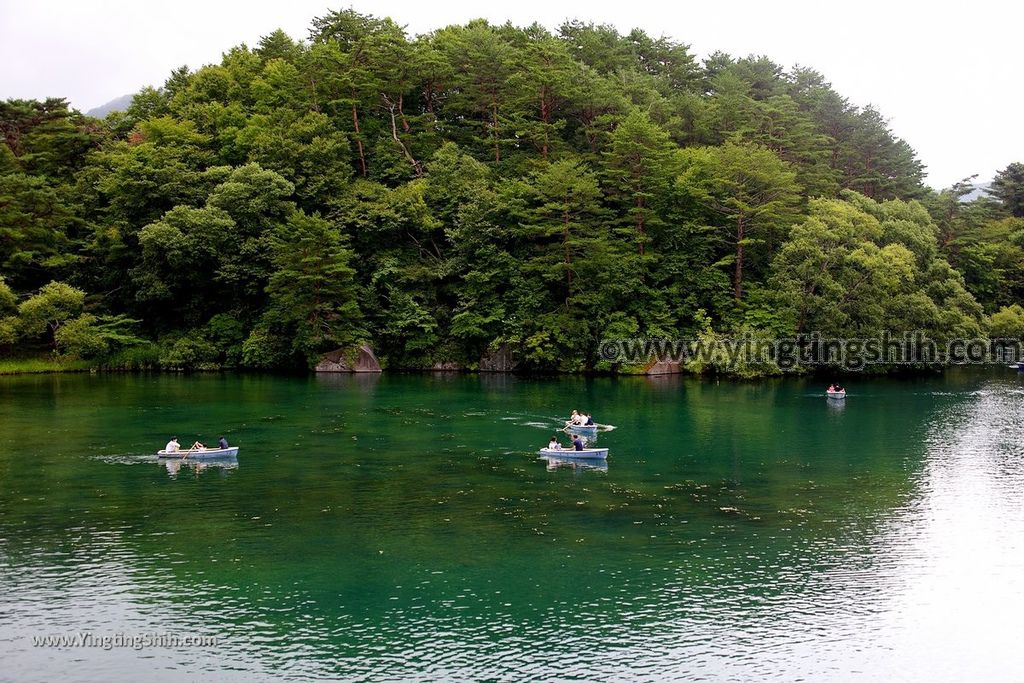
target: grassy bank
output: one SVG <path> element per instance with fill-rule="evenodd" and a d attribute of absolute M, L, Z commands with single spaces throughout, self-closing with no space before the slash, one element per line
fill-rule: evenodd
<path fill-rule="evenodd" d="M 23 358 L 21 359 L 0 359 L 0 375 L 29 374 L 34 374 L 64 372 L 78 372 L 88 370 L 95 366 L 92 362 L 80 360 L 68 360 L 56 358 Z"/>

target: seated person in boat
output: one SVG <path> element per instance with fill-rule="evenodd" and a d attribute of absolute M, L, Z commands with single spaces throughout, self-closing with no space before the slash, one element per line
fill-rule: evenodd
<path fill-rule="evenodd" d="M 836 391 L 836 387 L 834 384 L 830 384 L 830 385 L 827 390 L 829 393 L 833 393 Z"/>
<path fill-rule="evenodd" d="M 175 453 L 180 449 L 180 445 L 177 440 L 176 435 L 165 445 L 165 451 L 169 453 Z"/>
<path fill-rule="evenodd" d="M 221 449 L 227 449 L 230 447 L 229 446 L 228 442 L 224 436 L 221 436 L 218 443 L 218 447 Z"/>
<path fill-rule="evenodd" d="M 552 436 L 547 447 L 550 450 L 561 450 L 561 445 L 556 436 Z"/>
<path fill-rule="evenodd" d="M 578 425 L 582 424 L 581 416 L 578 411 L 574 409 L 570 417 L 569 423 L 572 425 Z"/>
<path fill-rule="evenodd" d="M 584 444 L 581 437 L 577 435 L 573 437 L 573 446 L 576 451 L 582 451 L 584 448 Z"/>
<path fill-rule="evenodd" d="M 583 423 L 586 426 L 594 426 L 595 424 L 593 420 L 592 415 L 586 414 L 585 419 Z"/>
<path fill-rule="evenodd" d="M 198 441 L 197 441 L 192 445 L 190 450 L 203 450 L 206 448 L 205 445 Z"/>

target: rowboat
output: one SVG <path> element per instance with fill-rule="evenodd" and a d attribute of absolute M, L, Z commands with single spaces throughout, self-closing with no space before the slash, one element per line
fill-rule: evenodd
<path fill-rule="evenodd" d="M 838 400 L 846 398 L 846 390 L 844 389 L 840 391 L 826 391 L 826 394 L 829 399 L 834 399 Z"/>
<path fill-rule="evenodd" d="M 598 430 L 598 425 L 586 425 L 567 424 L 564 430 L 571 433 L 588 434 L 596 434 Z"/>
<path fill-rule="evenodd" d="M 165 450 L 158 451 L 157 456 L 160 458 L 165 458 L 184 459 L 182 458 L 195 459 L 224 458 L 237 456 L 239 447 L 230 447 L 225 449 L 217 448 L 193 449 L 187 449 L 170 452 Z"/>
<path fill-rule="evenodd" d="M 567 449 L 555 449 L 543 448 L 537 453 L 543 457 L 570 458 L 599 459 L 604 459 L 608 457 L 608 448 L 585 448 L 581 450 Z"/>

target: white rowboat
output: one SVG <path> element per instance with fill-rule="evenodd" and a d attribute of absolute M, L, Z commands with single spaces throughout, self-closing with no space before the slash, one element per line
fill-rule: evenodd
<path fill-rule="evenodd" d="M 237 456 L 239 447 L 230 447 L 225 449 L 216 448 L 194 449 L 186 449 L 170 452 L 163 450 L 158 451 L 157 455 L 159 458 L 190 459 L 224 458 Z"/>
<path fill-rule="evenodd" d="M 837 399 L 837 400 L 846 398 L 846 389 L 837 392 L 835 391 L 826 391 L 826 394 L 829 399 Z"/>
<path fill-rule="evenodd" d="M 567 449 L 554 449 L 542 448 L 538 453 L 542 456 L 548 457 L 567 458 L 604 459 L 608 457 L 608 448 L 585 448 L 581 450 Z"/>

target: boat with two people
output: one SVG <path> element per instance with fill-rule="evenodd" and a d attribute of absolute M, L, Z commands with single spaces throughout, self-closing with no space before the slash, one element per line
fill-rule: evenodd
<path fill-rule="evenodd" d="M 586 457 L 565 457 L 564 454 L 559 456 L 549 455 L 540 455 L 538 459 L 545 460 L 547 471 L 555 471 L 559 469 L 568 469 L 577 472 L 585 470 L 608 472 L 609 466 L 606 458 Z"/>
<path fill-rule="evenodd" d="M 221 436 L 217 447 L 208 447 L 197 440 L 189 449 L 182 449 L 176 437 L 172 437 L 165 447 L 157 453 L 158 458 L 191 459 L 204 459 L 237 457 L 239 447 L 229 445 L 225 437 Z"/>
<path fill-rule="evenodd" d="M 593 419 L 592 415 L 578 412 L 577 410 L 573 410 L 569 420 L 567 420 L 563 431 L 572 434 L 596 435 L 597 431 L 601 428 L 607 426 L 597 424 Z"/>
<path fill-rule="evenodd" d="M 543 457 L 572 458 L 597 459 L 607 459 L 609 449 L 605 448 L 587 448 L 583 437 L 578 434 L 573 435 L 572 447 L 564 448 L 554 435 L 549 442 L 548 446 L 539 450 L 538 454 Z"/>
<path fill-rule="evenodd" d="M 842 400 L 846 398 L 846 389 L 836 384 L 831 384 L 826 391 L 826 395 L 828 399 L 837 400 Z"/>

